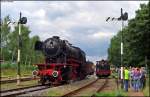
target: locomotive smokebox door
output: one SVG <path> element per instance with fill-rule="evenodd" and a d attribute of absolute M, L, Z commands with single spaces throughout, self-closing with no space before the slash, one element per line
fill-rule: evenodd
<path fill-rule="evenodd" d="M 43 46 L 43 53 L 44 51 L 45 56 L 50 57 L 55 57 L 61 53 L 61 43 L 59 39 L 59 37 L 55 36 L 56 37 L 50 38 L 44 41 Z"/>
<path fill-rule="evenodd" d="M 35 48 L 33 49 L 38 50 L 42 50 L 43 42 L 40 41 L 36 41 L 35 46 Z"/>

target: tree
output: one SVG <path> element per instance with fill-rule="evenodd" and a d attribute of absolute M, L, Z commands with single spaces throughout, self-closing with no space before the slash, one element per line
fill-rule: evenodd
<path fill-rule="evenodd" d="M 2 22 L 1 29 L 1 52 L 2 52 L 1 54 L 2 58 L 0 59 L 3 59 L 5 61 L 12 62 L 16 62 L 18 55 L 17 57 L 18 43 L 19 38 L 18 36 L 19 32 L 18 34 L 19 29 L 18 25 L 14 26 L 14 30 L 12 32 L 9 25 L 8 24 L 9 21 L 11 21 L 10 17 L 8 16 L 10 15 L 6 16 Z M 36 41 L 40 40 L 41 39 L 37 36 L 30 37 L 30 32 L 31 34 L 30 28 L 25 25 L 21 25 L 21 64 L 24 65 L 30 65 L 36 63 L 43 62 L 44 58 L 43 54 L 40 53 L 42 52 L 38 52 L 34 50 L 34 46 Z"/>
<path fill-rule="evenodd" d="M 5 17 L 4 20 L 0 21 L 2 22 L 1 25 L 1 58 L 0 59 L 2 59 L 8 61 L 10 56 L 10 53 L 7 47 L 7 45 L 9 41 L 10 27 L 8 24 L 10 20 L 10 19 L 9 15 Z"/>
<path fill-rule="evenodd" d="M 136 66 L 141 66 L 145 64 L 145 58 L 146 56 L 148 60 L 148 64 L 149 64 L 150 58 L 150 37 L 149 39 L 150 33 L 150 9 L 149 11 L 150 7 L 149 4 L 141 4 L 140 7 L 140 9 L 136 11 L 136 17 L 130 20 L 129 19 L 128 26 L 124 28 L 122 32 L 120 30 L 117 35 L 112 38 L 110 46 L 108 50 L 108 57 L 109 61 L 115 64 L 118 64 L 118 61 L 116 60 L 120 60 L 120 53 L 119 51 L 120 47 L 119 38 L 121 33 L 123 33 L 124 51 L 123 60 L 123 64 L 127 65 L 125 64 Z M 118 40 L 118 44 L 117 42 Z"/>

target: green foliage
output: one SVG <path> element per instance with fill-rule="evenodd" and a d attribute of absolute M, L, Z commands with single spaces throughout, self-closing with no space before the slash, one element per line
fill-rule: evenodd
<path fill-rule="evenodd" d="M 1 64 L 1 69 L 11 69 L 9 68 L 13 69 L 17 69 L 17 64 L 16 63 L 6 62 Z M 30 70 L 34 70 L 35 68 L 36 67 L 32 65 L 28 65 L 20 64 L 20 68 L 23 70 L 30 69 Z"/>
<path fill-rule="evenodd" d="M 8 51 L 7 45 L 9 41 L 8 42 L 10 31 L 10 26 L 9 28 L 8 23 L 10 19 L 9 15 L 8 17 L 7 15 L 2 22 L 1 29 L 1 52 L 0 56 L 4 58 L 2 59 L 9 59 L 8 55 L 9 57 L 10 55 L 10 53 Z M 0 57 L 0 59 L 1 59 L 1 58 Z"/>
<path fill-rule="evenodd" d="M 7 68 L 11 67 L 12 68 L 16 68 L 14 64 L 12 64 L 17 62 L 17 58 L 18 42 L 19 39 L 18 34 L 19 29 L 18 25 L 12 25 L 14 26 L 14 30 L 12 32 L 10 25 L 8 24 L 11 19 L 9 15 L 7 16 L 2 20 L 1 29 L 1 53 L 2 51 L 0 59 L 4 61 L 6 63 L 2 64 L 1 68 Z M 30 37 L 30 35 L 31 31 L 28 29 L 30 28 L 25 25 L 21 25 L 21 42 L 22 44 L 20 50 L 21 48 L 21 64 L 24 65 L 30 66 L 31 65 L 36 63 L 40 63 L 44 61 L 44 57 L 42 53 L 40 52 L 38 52 L 34 50 L 34 46 L 36 41 L 40 40 L 38 36 L 36 36 Z"/>
<path fill-rule="evenodd" d="M 147 64 L 150 64 L 150 29 L 150 8 L 149 4 L 141 4 L 140 7 L 140 9 L 136 11 L 136 17 L 128 21 L 128 26 L 124 27 L 125 28 L 121 31 L 119 31 L 117 35 L 112 38 L 110 46 L 108 50 L 108 58 L 111 63 L 117 66 L 119 66 L 121 62 L 120 59 L 121 55 L 120 52 L 120 48 L 121 40 L 120 42 L 121 32 L 123 35 L 123 44 L 124 42 L 123 49 L 124 52 L 123 57 L 123 63 L 124 65 L 141 66 L 145 64 L 146 57 L 147 59 Z"/>
<path fill-rule="evenodd" d="M 17 68 L 17 64 L 13 64 L 9 62 L 6 62 L 1 64 L 1 69 L 7 69 L 12 68 L 13 69 Z"/>

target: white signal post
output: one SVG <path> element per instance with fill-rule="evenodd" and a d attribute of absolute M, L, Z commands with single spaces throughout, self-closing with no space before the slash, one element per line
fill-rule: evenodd
<path fill-rule="evenodd" d="M 18 65 L 17 70 L 17 85 L 21 84 L 20 83 L 20 40 L 21 36 L 20 38 L 21 34 L 21 25 L 20 21 L 21 17 L 21 13 L 20 12 L 20 16 L 18 24 L 19 28 L 18 42 L 18 56 L 17 61 Z"/>
<path fill-rule="evenodd" d="M 19 27 L 19 31 L 18 44 L 18 56 L 17 61 L 18 65 L 17 70 L 17 85 L 20 85 L 20 42 L 21 30 L 21 26 L 20 22 L 18 23 Z M 20 16 L 21 18 L 21 14 L 20 12 Z"/>
<path fill-rule="evenodd" d="M 121 69 L 120 67 L 121 71 L 121 77 L 120 75 L 121 81 L 121 86 L 123 89 L 123 33 L 124 21 L 127 21 L 128 19 L 128 13 L 127 12 L 123 13 L 123 9 L 121 7 L 121 16 L 118 18 L 113 17 L 113 18 L 108 17 L 106 20 L 107 21 L 111 19 L 113 22 L 114 20 L 121 21 L 122 22 L 121 31 L 121 44 L 120 42 L 121 46 L 120 44 L 121 48 L 121 52 L 120 50 L 121 58 L 121 63 L 120 61 L 121 65 Z"/>
<path fill-rule="evenodd" d="M 123 43 L 121 41 L 121 79 L 123 79 L 123 67 L 122 62 L 123 50 Z"/>
<path fill-rule="evenodd" d="M 123 77 L 124 79 L 123 72 L 123 32 L 124 22 L 122 18 L 121 20 L 122 24 L 121 31 L 121 78 L 120 76 L 121 80 L 121 88 L 123 88 Z M 121 7 L 121 17 L 123 14 L 123 9 Z"/>
<path fill-rule="evenodd" d="M 121 42 L 121 55 L 123 55 L 123 42 Z"/>
<path fill-rule="evenodd" d="M 21 53 L 21 26 L 22 24 L 26 24 L 27 22 L 27 18 L 26 17 L 22 17 L 22 13 L 20 11 L 20 17 L 18 23 L 19 28 L 18 41 L 18 52 L 17 65 L 17 85 L 20 85 L 20 77 L 21 73 L 20 72 L 20 59 L 21 55 L 20 57 Z"/>

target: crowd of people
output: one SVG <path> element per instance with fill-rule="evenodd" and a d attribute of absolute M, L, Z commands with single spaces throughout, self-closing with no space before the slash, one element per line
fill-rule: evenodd
<path fill-rule="evenodd" d="M 130 87 L 136 92 L 140 91 L 138 90 L 143 90 L 145 88 L 146 84 L 146 72 L 144 68 L 143 67 L 139 68 L 137 67 L 133 67 L 129 69 L 130 68 L 125 67 L 123 73 L 123 87 L 125 91 L 128 91 L 129 86 Z M 122 70 L 119 70 L 119 77 L 121 75 L 120 71 Z"/>

